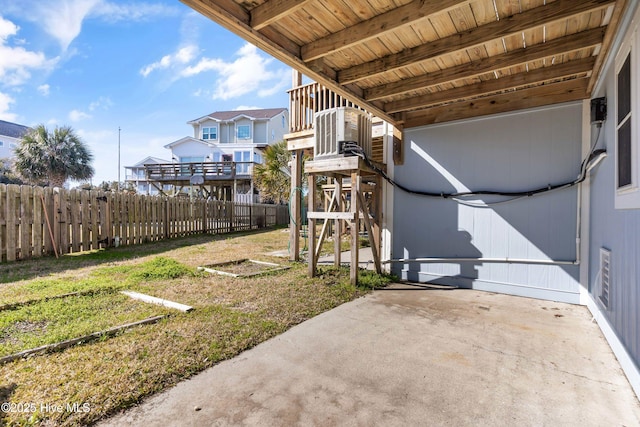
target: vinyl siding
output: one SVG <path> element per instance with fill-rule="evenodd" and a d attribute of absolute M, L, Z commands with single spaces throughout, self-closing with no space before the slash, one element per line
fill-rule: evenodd
<path fill-rule="evenodd" d="M 640 305 L 640 209 L 615 209 L 615 133 L 615 67 L 612 63 L 604 72 L 603 85 L 593 97 L 606 96 L 609 108 L 608 119 L 603 126 L 598 148 L 606 148 L 608 156 L 592 171 L 590 189 L 590 239 L 589 292 L 636 366 L 640 370 L 640 317 L 638 313 Z M 600 291 L 600 247 L 611 250 L 610 285 L 609 307 L 605 309 L 599 301 Z"/>
<path fill-rule="evenodd" d="M 405 162 L 394 169 L 396 181 L 410 188 L 439 193 L 479 190 L 521 191 L 574 180 L 580 168 L 581 124 L 581 105 L 574 103 L 554 107 L 447 124 L 405 130 Z M 430 198 L 413 195 L 397 190 L 394 196 L 393 258 L 508 258 L 573 261 L 576 257 L 575 242 L 577 192 L 574 187 L 490 207 L 477 208 L 461 205 L 450 199 Z M 394 264 L 394 272 L 407 280 L 428 281 L 465 287 L 575 303 L 579 302 L 579 270 L 577 266 L 543 265 L 456 261 L 443 263 L 416 263 Z M 486 202 L 501 200 L 492 195 L 474 199 Z"/>

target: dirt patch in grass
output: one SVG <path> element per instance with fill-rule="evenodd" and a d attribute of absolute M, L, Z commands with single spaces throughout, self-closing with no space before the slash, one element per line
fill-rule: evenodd
<path fill-rule="evenodd" d="M 9 335 L 22 342 L 44 336 L 62 336 L 68 325 L 75 325 L 72 335 L 98 327 L 103 328 L 151 313 L 158 314 L 163 307 L 118 299 L 129 298 L 116 291 L 126 289 L 193 306 L 195 311 L 188 313 L 167 310 L 169 316 L 155 324 L 131 328 L 115 336 L 71 347 L 59 352 L 22 359 L 0 366 L 4 401 L 12 403 L 35 403 L 35 412 L 9 412 L 0 414 L 0 425 L 86 425 L 140 402 L 144 398 L 256 345 L 307 319 L 368 292 L 367 288 L 356 288 L 350 285 L 348 269 L 320 269 L 318 277 L 308 278 L 306 265 L 274 258 L 273 262 L 287 264 L 291 269 L 272 274 L 243 278 L 214 275 L 197 271 L 197 266 L 232 261 L 240 253 L 248 257 L 255 257 L 269 249 L 287 248 L 288 234 L 279 230 L 267 232 L 226 236 L 200 236 L 140 246 L 116 256 L 106 251 L 102 261 L 93 253 L 88 260 L 76 255 L 77 270 L 68 263 L 68 258 L 39 260 L 33 271 L 23 261 L 19 280 L 0 285 L 0 304 L 10 304 L 75 291 L 96 290 L 94 294 L 79 297 L 75 302 L 85 301 L 83 311 L 71 310 L 65 303 L 66 298 L 51 300 L 0 313 L 14 318 L 0 327 L 11 331 Z M 63 411 L 40 411 L 42 403 L 63 406 Z M 87 329 L 79 328 L 80 318 L 86 318 Z M 90 410 L 72 411 L 74 403 Z M 7 338 L 1 345 L 18 345 Z M 58 310 L 61 317 L 53 316 Z"/>

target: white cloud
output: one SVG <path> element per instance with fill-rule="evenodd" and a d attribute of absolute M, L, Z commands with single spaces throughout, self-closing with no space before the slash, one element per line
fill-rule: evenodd
<path fill-rule="evenodd" d="M 166 69 L 178 65 L 185 65 L 192 61 L 196 56 L 198 52 L 197 46 L 193 45 L 189 45 L 181 48 L 175 53 L 163 56 L 160 60 L 144 67 L 140 70 L 140 74 L 146 77 L 155 70 L 162 69 Z"/>
<path fill-rule="evenodd" d="M 48 61 L 43 53 L 29 51 L 22 47 L 15 47 L 8 45 L 9 39 L 18 33 L 19 27 L 10 21 L 0 17 L 0 81 L 3 86 L 17 86 L 22 84 L 31 77 L 30 69 L 46 68 L 52 65 L 55 61 Z"/>
<path fill-rule="evenodd" d="M 148 19 L 157 16 L 173 16 L 180 13 L 179 9 L 165 5 L 152 3 L 134 2 L 127 4 L 117 4 L 113 2 L 100 1 L 92 14 L 109 22 L 126 21 L 139 21 Z"/>
<path fill-rule="evenodd" d="M 89 108 L 90 111 L 94 111 L 98 109 L 106 110 L 110 109 L 113 105 L 113 103 L 109 97 L 101 97 L 95 101 L 90 103 Z"/>
<path fill-rule="evenodd" d="M 268 96 L 287 88 L 289 71 L 285 69 L 271 71 L 268 67 L 273 62 L 272 58 L 260 55 L 256 47 L 248 43 L 236 52 L 237 59 L 232 62 L 227 62 L 221 59 L 202 58 L 197 64 L 185 68 L 181 73 L 181 77 L 189 77 L 209 71 L 217 72 L 220 77 L 215 84 L 213 99 L 219 99 L 226 100 L 244 95 L 248 93 L 255 93 L 260 97 Z"/>
<path fill-rule="evenodd" d="M 94 18 L 111 23 L 121 21 L 137 21 L 150 19 L 157 16 L 174 16 L 181 12 L 176 7 L 144 2 L 130 2 L 130 4 L 121 4 L 104 0 L 23 0 L 19 2 L 12 0 L 0 0 L 0 8 L 10 13 L 22 16 L 41 26 L 45 32 L 54 38 L 60 44 L 62 51 L 66 51 L 75 38 L 81 33 L 83 23 L 86 19 Z M 0 36 L 3 30 L 0 25 Z"/>
<path fill-rule="evenodd" d="M 247 110 L 253 110 L 260 109 L 263 107 L 253 106 L 241 105 L 233 109 L 234 111 Z"/>
<path fill-rule="evenodd" d="M 66 51 L 71 42 L 80 34 L 84 19 L 89 15 L 93 8 L 99 4 L 101 0 L 62 0 L 37 3 L 39 7 L 34 10 L 34 15 L 42 24 L 46 32 L 57 39 L 63 51 Z"/>
<path fill-rule="evenodd" d="M 16 101 L 8 95 L 0 92 L 0 120 L 13 121 L 17 120 L 17 115 L 9 112 L 10 105 Z"/>
<path fill-rule="evenodd" d="M 19 27 L 12 22 L 5 19 L 0 16 L 0 40 L 4 42 L 11 36 L 16 35 L 19 29 Z"/>
<path fill-rule="evenodd" d="M 45 84 L 38 86 L 38 88 L 37 89 L 39 93 L 45 97 L 48 97 L 50 93 L 50 85 L 46 84 Z"/>
<path fill-rule="evenodd" d="M 91 115 L 82 111 L 73 109 L 69 114 L 69 119 L 74 122 L 77 122 L 82 120 L 89 119 L 92 117 Z"/>

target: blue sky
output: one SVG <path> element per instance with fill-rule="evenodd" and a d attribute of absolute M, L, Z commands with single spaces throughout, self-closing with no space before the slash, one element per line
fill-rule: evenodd
<path fill-rule="evenodd" d="M 0 119 L 30 126 L 42 123 L 50 127 L 71 125 L 89 146 L 94 156 L 94 184 L 118 179 L 118 130 L 120 126 L 120 157 L 122 167 L 134 164 L 148 155 L 169 159 L 171 153 L 162 146 L 194 132 L 186 122 L 215 111 L 254 108 L 288 107 L 286 91 L 291 85 L 291 69 L 178 1 L 64 0 L 0 0 Z M 124 168 L 120 177 L 124 181 Z"/>

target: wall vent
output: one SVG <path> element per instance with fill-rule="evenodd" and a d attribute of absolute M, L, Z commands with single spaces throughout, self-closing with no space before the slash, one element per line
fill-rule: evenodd
<path fill-rule="evenodd" d="M 358 109 L 350 107 L 338 107 L 316 113 L 314 119 L 315 138 L 314 145 L 314 158 L 324 158 L 337 157 L 341 156 L 339 142 L 344 141 L 349 141 L 356 142 L 364 151 L 366 155 L 370 158 L 372 153 L 371 118 L 370 114 Z"/>
<path fill-rule="evenodd" d="M 604 307 L 608 309 L 610 301 L 610 282 L 611 278 L 610 273 L 610 262 L 611 254 L 610 250 L 601 247 L 600 252 L 600 293 L 599 298 Z"/>

